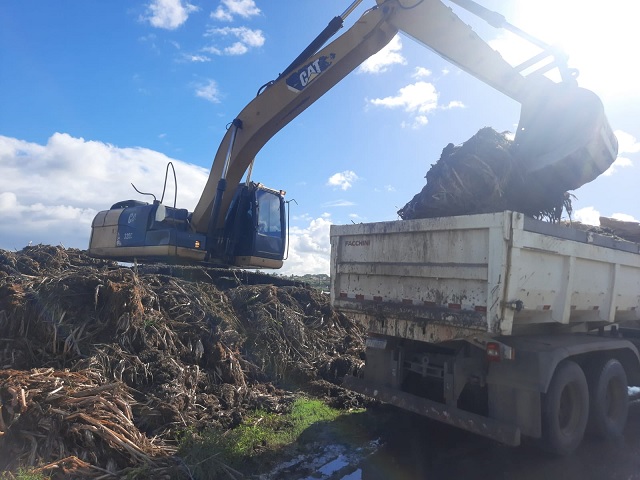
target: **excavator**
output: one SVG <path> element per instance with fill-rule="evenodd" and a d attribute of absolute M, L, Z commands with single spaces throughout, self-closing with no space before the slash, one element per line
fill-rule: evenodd
<path fill-rule="evenodd" d="M 331 42 L 326 44 L 343 26 L 345 20 L 364 0 L 355 0 L 342 14 L 333 18 L 327 26 L 277 78 L 262 86 L 255 97 L 231 123 L 219 146 L 204 190 L 193 212 L 165 205 L 155 199 L 152 203 L 130 200 L 115 203 L 109 210 L 99 212 L 93 221 L 89 255 L 126 262 L 159 263 L 254 268 L 281 268 L 288 243 L 285 191 L 272 189 L 251 180 L 251 168 L 258 152 L 273 136 L 367 59 L 383 49 L 399 31 L 416 40 L 448 61 L 521 104 L 521 112 L 513 146 L 532 185 L 552 177 L 563 191 L 575 189 L 594 179 L 608 168 L 617 156 L 617 141 L 605 115 L 602 103 L 595 93 L 577 86 L 577 71 L 568 67 L 565 55 L 506 21 L 503 16 L 471 0 L 448 0 L 497 28 L 505 29 L 523 38 L 540 49 L 540 53 L 518 65 L 512 65 L 472 30 L 452 9 L 440 0 L 378 0 L 350 28 Z M 553 71 L 560 78 L 552 80 L 548 73 Z"/>

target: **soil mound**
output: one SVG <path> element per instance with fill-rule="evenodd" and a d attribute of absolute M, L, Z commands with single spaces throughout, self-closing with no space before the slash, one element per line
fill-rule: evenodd
<path fill-rule="evenodd" d="M 0 332 L 0 470 L 15 470 L 19 466 L 39 466 L 47 475 L 95 478 L 111 473 L 122 475 L 142 466 L 153 471 L 154 478 L 187 476 L 176 453 L 176 439 L 186 428 L 233 427 L 241 421 L 244 412 L 252 407 L 281 412 L 293 398 L 282 386 L 338 382 L 346 373 L 354 373 L 362 364 L 364 330 L 346 317 L 331 310 L 328 297 L 306 286 L 246 285 L 239 274 L 221 282 L 190 281 L 163 274 L 144 274 L 111 262 L 92 259 L 79 250 L 37 245 L 15 252 L 0 251 Z"/>
<path fill-rule="evenodd" d="M 513 142 L 503 133 L 499 133 L 489 127 L 485 127 L 461 145 L 457 146 L 450 144 L 443 149 L 440 159 L 432 165 L 426 175 L 427 185 L 397 212 L 402 219 L 413 219 L 498 212 L 505 210 L 515 210 L 540 219 L 559 221 L 564 207 L 571 212 L 571 204 L 569 195 L 559 187 L 559 183 L 551 180 L 544 184 L 535 184 L 528 179 L 517 157 L 512 154 Z"/>

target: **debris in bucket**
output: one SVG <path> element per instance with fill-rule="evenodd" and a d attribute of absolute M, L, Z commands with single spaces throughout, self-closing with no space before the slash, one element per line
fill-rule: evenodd
<path fill-rule="evenodd" d="M 429 170 L 426 175 L 427 185 L 397 212 L 402 219 L 413 219 L 497 212 L 505 210 L 515 210 L 539 219 L 559 221 L 564 209 L 571 213 L 571 200 L 569 195 L 556 179 L 550 178 L 543 182 L 533 184 L 527 177 L 525 168 L 512 153 L 512 142 L 505 133 L 500 133 L 489 127 L 485 127 L 461 145 L 455 146 L 451 143 L 444 148 L 440 158 Z"/>
<path fill-rule="evenodd" d="M 112 262 L 92 259 L 79 250 L 39 245 L 16 252 L 0 251 L 0 470 L 16 472 L 19 467 L 32 467 L 52 478 L 120 478 L 141 465 L 150 470 L 150 478 L 190 478 L 176 454 L 177 436 L 186 429 L 230 428 L 240 423 L 246 411 L 259 408 L 272 413 L 288 409 L 294 396 L 282 387 L 292 384 L 326 392 L 335 405 L 358 405 L 358 398 L 336 386 L 345 374 L 358 372 L 362 365 L 364 329 L 332 309 L 327 296 L 307 286 L 246 285 L 239 274 L 223 281 L 191 281 L 157 273 L 145 274 Z M 319 388 L 324 383 L 333 384 L 335 388 Z"/>

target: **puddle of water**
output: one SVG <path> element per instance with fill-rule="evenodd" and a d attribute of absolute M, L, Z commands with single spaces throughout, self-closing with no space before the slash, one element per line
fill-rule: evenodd
<path fill-rule="evenodd" d="M 378 450 L 380 443 L 378 439 L 359 447 L 344 445 L 317 445 L 317 451 L 306 454 L 299 455 L 292 459 L 282 463 L 267 474 L 263 474 L 257 477 L 261 480 L 290 479 L 303 480 L 362 480 L 362 471 L 359 466 L 368 457 Z"/>

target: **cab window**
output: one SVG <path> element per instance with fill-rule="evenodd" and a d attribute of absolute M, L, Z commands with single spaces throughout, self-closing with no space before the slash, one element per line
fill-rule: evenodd
<path fill-rule="evenodd" d="M 280 236 L 282 226 L 281 224 L 280 197 L 274 194 L 266 191 L 259 190 L 257 193 L 258 213 L 258 232 L 262 234 Z"/>

